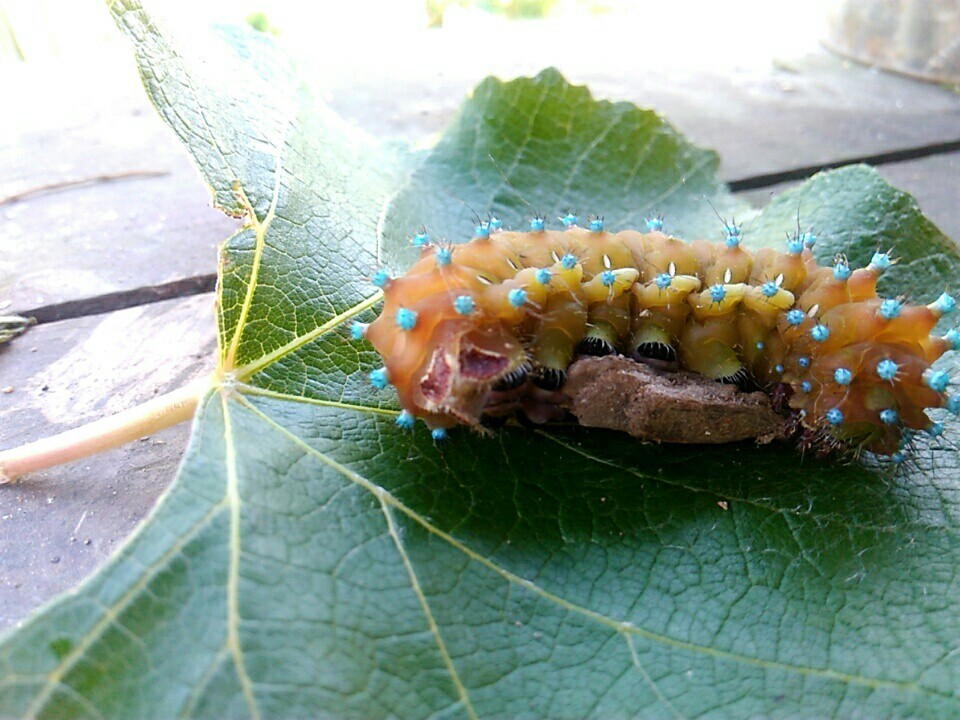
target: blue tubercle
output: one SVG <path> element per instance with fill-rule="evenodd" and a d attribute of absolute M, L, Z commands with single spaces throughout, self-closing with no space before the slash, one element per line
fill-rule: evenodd
<path fill-rule="evenodd" d="M 881 304 L 878 311 L 881 317 L 887 320 L 891 320 L 896 318 L 900 315 L 902 307 L 901 303 L 897 300 L 893 299 L 886 299 Z"/>
<path fill-rule="evenodd" d="M 663 290 L 669 287 L 672 283 L 672 276 L 668 273 L 660 273 L 655 277 L 654 282 L 658 289 Z"/>
<path fill-rule="evenodd" d="M 654 216 L 656 217 L 646 219 L 647 228 L 649 232 L 662 231 L 664 226 L 664 219 L 660 216 Z"/>
<path fill-rule="evenodd" d="M 402 410 L 394 422 L 397 426 L 404 430 L 410 430 L 414 428 L 416 420 L 414 416 L 407 410 Z"/>
<path fill-rule="evenodd" d="M 590 231 L 595 232 L 602 232 L 604 225 L 602 218 L 596 218 L 590 221 L 589 226 Z"/>
<path fill-rule="evenodd" d="M 869 265 L 877 269 L 882 272 L 889 268 L 893 264 L 889 254 L 878 252 L 873 255 Z"/>
<path fill-rule="evenodd" d="M 475 227 L 475 238 L 489 238 L 490 234 L 490 227 L 489 223 L 482 222 Z"/>
<path fill-rule="evenodd" d="M 429 244 L 429 239 L 427 233 L 424 231 L 420 231 L 414 235 L 411 241 L 412 245 L 416 247 L 421 247 L 425 246 Z"/>
<path fill-rule="evenodd" d="M 431 435 L 432 439 L 436 442 L 440 442 L 445 440 L 448 435 L 446 430 L 442 428 L 436 428 L 431 431 Z"/>
<path fill-rule="evenodd" d="M 832 408 L 825 413 L 825 418 L 829 424 L 836 426 L 842 423 L 844 418 L 843 413 L 837 408 Z"/>
<path fill-rule="evenodd" d="M 388 372 L 383 366 L 370 372 L 368 375 L 371 385 L 380 391 L 385 388 L 389 382 Z"/>
<path fill-rule="evenodd" d="M 801 309 L 794 308 L 786 313 L 786 319 L 789 324 L 796 327 L 802 324 L 806 316 Z"/>
<path fill-rule="evenodd" d="M 546 268 L 539 268 L 535 274 L 535 278 L 538 283 L 542 285 L 546 285 L 550 282 L 552 278 L 552 274 L 550 270 Z"/>
<path fill-rule="evenodd" d="M 802 368 L 807 368 L 810 366 L 811 362 L 810 358 L 806 356 L 801 356 L 798 360 L 798 365 Z"/>
<path fill-rule="evenodd" d="M 723 285 L 717 284 L 710 287 L 710 293 L 711 301 L 718 303 L 722 302 L 725 298 L 727 292 Z"/>
<path fill-rule="evenodd" d="M 561 222 L 565 228 L 568 228 L 576 225 L 579 219 L 578 216 L 572 213 L 568 213 L 568 214 L 561 218 L 560 217 Z"/>
<path fill-rule="evenodd" d="M 937 392 L 944 392 L 948 386 L 950 381 L 950 376 L 946 371 L 940 370 L 930 371 L 924 375 L 924 381 L 926 385 Z"/>
<path fill-rule="evenodd" d="M 758 341 L 755 346 L 758 351 L 763 350 L 765 346 L 764 345 L 763 341 Z"/>
<path fill-rule="evenodd" d="M 833 268 L 833 275 L 836 280 L 843 281 L 847 280 L 851 276 L 852 272 L 848 264 L 843 261 L 838 261 Z"/>
<path fill-rule="evenodd" d="M 803 381 L 800 385 L 801 391 L 805 393 L 810 393 L 812 389 L 812 384 L 808 381 Z"/>
<path fill-rule="evenodd" d="M 954 311 L 957 306 L 957 301 L 950 295 L 946 293 L 943 293 L 930 306 L 932 310 L 941 314 L 944 315 Z"/>
<path fill-rule="evenodd" d="M 955 415 L 960 415 L 960 396 L 952 396 L 947 399 L 945 406 L 947 410 L 951 413 Z"/>
<path fill-rule="evenodd" d="M 527 301 L 527 292 L 520 288 L 514 288 L 508 292 L 508 300 L 511 305 L 516 308 L 522 307 Z"/>
<path fill-rule="evenodd" d="M 488 224 L 491 231 L 498 231 L 502 229 L 502 222 L 498 217 L 491 216 Z"/>
<path fill-rule="evenodd" d="M 811 329 L 811 335 L 814 341 L 819 342 L 825 342 L 829 336 L 829 331 L 828 327 L 822 324 L 818 324 Z"/>
<path fill-rule="evenodd" d="M 889 359 L 884 359 L 879 362 L 876 367 L 877 375 L 883 380 L 891 381 L 895 378 L 899 368 L 898 367 L 897 363 Z"/>
<path fill-rule="evenodd" d="M 801 235 L 800 238 L 804 246 L 812 249 L 818 240 L 817 236 L 810 232 L 806 232 Z"/>
<path fill-rule="evenodd" d="M 353 340 L 360 340 L 364 338 L 369 324 L 358 322 L 354 322 L 351 326 L 351 336 Z"/>
<path fill-rule="evenodd" d="M 899 421 L 899 416 L 896 410 L 888 407 L 887 409 L 881 410 L 879 414 L 880 419 L 884 424 L 891 425 L 895 424 Z"/>
<path fill-rule="evenodd" d="M 836 369 L 834 373 L 834 379 L 837 384 L 844 386 L 850 385 L 852 381 L 853 376 L 850 370 L 841 367 Z"/>
<path fill-rule="evenodd" d="M 371 280 L 372 284 L 379 288 L 384 288 L 392 279 L 389 273 L 386 269 L 381 269 L 375 273 Z"/>
<path fill-rule="evenodd" d="M 950 329 L 943 337 L 944 341 L 948 344 L 951 350 L 960 350 L 960 332 L 955 329 Z"/>
<path fill-rule="evenodd" d="M 926 430 L 928 435 L 933 438 L 940 437 L 944 431 L 944 427 L 942 423 L 938 422 L 933 422 Z"/>
<path fill-rule="evenodd" d="M 906 459 L 906 455 L 900 451 L 898 451 L 890 455 L 890 460 L 895 464 L 899 464 L 903 463 Z"/>
<path fill-rule="evenodd" d="M 776 283 L 772 281 L 767 281 L 761 286 L 761 290 L 762 294 L 766 297 L 772 297 L 776 295 L 779 289 Z"/>
<path fill-rule="evenodd" d="M 545 221 L 543 217 L 537 216 L 532 218 L 530 222 L 530 230 L 535 232 L 539 232 L 545 230 Z"/>
<path fill-rule="evenodd" d="M 783 373 L 784 369 L 783 365 L 779 364 L 777 364 L 774 369 L 776 373 L 781 374 Z"/>
<path fill-rule="evenodd" d="M 787 252 L 792 255 L 796 256 L 801 254 L 805 246 L 802 237 L 798 237 L 788 240 L 787 245 Z"/>
<path fill-rule="evenodd" d="M 395 321 L 397 325 L 401 330 L 408 331 L 412 330 L 416 326 L 417 320 L 417 314 L 415 311 L 401 307 L 396 312 L 395 317 Z"/>
<path fill-rule="evenodd" d="M 572 270 L 577 264 L 577 258 L 572 254 L 567 254 L 562 257 L 560 262 L 562 267 L 566 270 Z"/>
<path fill-rule="evenodd" d="M 472 297 L 466 295 L 462 295 L 455 298 L 453 305 L 456 312 L 461 315 L 469 315 L 473 313 L 475 309 L 475 303 Z"/>
<path fill-rule="evenodd" d="M 446 266 L 450 264 L 452 260 L 452 253 L 450 249 L 446 248 L 438 248 L 435 253 L 435 259 L 438 266 Z"/>
<path fill-rule="evenodd" d="M 615 283 L 616 277 L 613 271 L 608 270 L 601 273 L 601 283 L 606 287 L 611 287 Z"/>

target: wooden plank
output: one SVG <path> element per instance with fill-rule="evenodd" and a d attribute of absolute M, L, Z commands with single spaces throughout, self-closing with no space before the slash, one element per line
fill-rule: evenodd
<path fill-rule="evenodd" d="M 0 386 L 13 388 L 11 392 L 0 392 L 0 448 L 13 447 L 134 406 L 211 371 L 215 355 L 213 296 L 209 294 L 96 316 L 38 326 L 0 350 Z M 0 579 L 0 628 L 19 622 L 33 608 L 75 585 L 105 561 L 152 507 L 174 475 L 189 436 L 189 426 L 183 425 L 160 432 L 139 442 L 68 465 L 27 476 L 17 484 L 0 486 L 0 556 L 4 560 Z"/>
<path fill-rule="evenodd" d="M 628 48 L 611 44 L 612 55 L 572 52 L 565 43 L 525 43 L 531 34 L 550 34 L 555 26 L 548 22 L 505 26 L 497 43 L 515 42 L 511 54 L 462 53 L 463 37 L 455 33 L 424 35 L 416 53 L 407 53 L 395 63 L 356 66 L 327 78 L 326 99 L 351 121 L 381 137 L 415 140 L 442 129 L 466 93 L 489 72 L 511 78 L 554 63 L 574 81 L 588 83 L 598 97 L 628 100 L 660 111 L 695 142 L 720 151 L 722 177 L 732 180 L 909 147 L 960 139 L 960 96 L 935 86 L 862 68 L 820 53 L 795 62 L 756 66 L 734 72 L 722 65 L 688 63 L 676 68 L 661 58 L 639 57 Z M 97 65 L 49 68 L 22 65 L 6 79 L 11 97 L 30 98 L 16 114 L 11 140 L 0 146 L 0 198 L 64 181 L 127 173 L 163 173 L 71 188 L 0 206 L 4 224 L 4 252 L 0 257 L 0 296 L 18 310 L 213 272 L 216 246 L 237 224 L 208 207 L 208 197 L 184 150 L 147 103 L 128 52 L 120 48 Z M 422 82 L 437 57 L 451 58 L 438 78 Z M 28 92 L 41 85 L 46 93 Z"/>
<path fill-rule="evenodd" d="M 947 236 L 960 244 L 960 212 L 957 205 L 957 198 L 960 191 L 960 153 L 953 153 L 899 163 L 893 163 L 876 168 L 884 178 L 893 185 L 912 194 L 926 216 L 938 226 Z M 796 186 L 797 182 L 779 184 L 770 188 L 740 193 L 758 208 L 767 204 L 772 196 Z"/>

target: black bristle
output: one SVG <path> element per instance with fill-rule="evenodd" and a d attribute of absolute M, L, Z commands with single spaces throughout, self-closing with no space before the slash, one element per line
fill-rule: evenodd
<path fill-rule="evenodd" d="M 546 390 L 559 390 L 564 384 L 566 377 L 566 371 L 554 368 L 540 368 L 533 377 L 533 382 L 536 387 Z"/>
<path fill-rule="evenodd" d="M 741 367 L 737 372 L 732 375 L 726 377 L 718 378 L 718 382 L 725 384 L 731 384 L 735 385 L 743 392 L 752 392 L 763 389 L 757 383 L 754 377 L 745 368 Z"/>
<path fill-rule="evenodd" d="M 515 369 L 504 376 L 494 384 L 492 389 L 499 392 L 511 390 L 517 388 L 525 382 L 527 377 L 528 371 L 526 367 L 520 367 Z"/>
<path fill-rule="evenodd" d="M 634 351 L 635 360 L 645 358 L 670 362 L 676 361 L 677 357 L 676 350 L 668 344 L 656 342 L 646 342 L 638 344 Z"/>
<path fill-rule="evenodd" d="M 578 345 L 576 351 L 577 355 L 595 356 L 600 357 L 613 354 L 616 349 L 608 342 L 600 337 L 588 336 L 582 339 Z"/>

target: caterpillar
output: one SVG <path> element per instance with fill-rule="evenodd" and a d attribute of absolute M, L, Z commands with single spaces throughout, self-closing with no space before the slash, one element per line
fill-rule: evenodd
<path fill-rule="evenodd" d="M 685 370 L 715 381 L 755 387 L 778 397 L 803 429 L 839 446 L 861 448 L 902 461 L 904 445 L 917 432 L 940 436 L 944 427 L 927 416 L 926 409 L 941 408 L 960 414 L 960 398 L 948 395 L 949 374 L 930 365 L 948 350 L 960 349 L 960 332 L 930 335 L 940 317 L 954 310 L 957 302 L 947 293 L 925 306 L 877 296 L 877 278 L 895 262 L 887 252 L 876 252 L 866 267 L 854 269 L 839 255 L 833 265 L 819 266 L 812 253 L 816 235 L 798 230 L 781 252 L 770 247 L 751 252 L 743 247 L 741 225 L 724 221 L 722 242 L 685 241 L 664 233 L 662 217 L 647 219 L 647 230 L 605 231 L 602 218 L 591 218 L 583 228 L 569 213 L 558 230 L 547 229 L 544 217 L 533 217 L 528 231 L 507 231 L 495 217 L 477 224 L 474 238 L 458 245 L 432 241 L 423 228 L 411 240 L 421 251 L 420 259 L 398 278 L 381 269 L 371 280 L 384 293 L 383 312 L 370 325 L 354 323 L 351 335 L 370 341 L 385 363 L 368 375 L 375 388 L 394 386 L 402 409 L 396 423 L 406 429 L 422 418 L 438 441 L 455 425 L 479 426 L 506 393 L 520 394 L 522 410 L 539 422 L 546 418 L 534 410 L 561 392 L 567 368 L 576 356 L 622 353 L 644 363 Z"/>

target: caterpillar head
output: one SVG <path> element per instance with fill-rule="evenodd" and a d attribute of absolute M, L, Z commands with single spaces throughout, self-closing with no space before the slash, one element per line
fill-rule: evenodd
<path fill-rule="evenodd" d="M 431 427 L 445 427 L 457 424 L 478 425 L 489 395 L 498 381 L 526 366 L 527 354 L 524 345 L 505 322 L 492 318 L 487 322 L 478 322 L 473 300 L 465 295 L 452 300 L 446 290 L 419 301 L 412 291 L 419 290 L 418 283 L 394 280 L 387 289 L 383 315 L 362 331 L 385 360 L 383 379 L 393 384 L 404 409 L 414 417 L 424 418 Z"/>
<path fill-rule="evenodd" d="M 427 413 L 451 416 L 459 423 L 477 425 L 490 393 L 495 383 L 524 365 L 526 361 L 526 352 L 522 343 L 505 327 L 499 323 L 475 328 L 464 322 L 450 321 L 438 328 L 432 350 L 418 373 L 412 378 L 411 399 L 421 414 Z"/>

